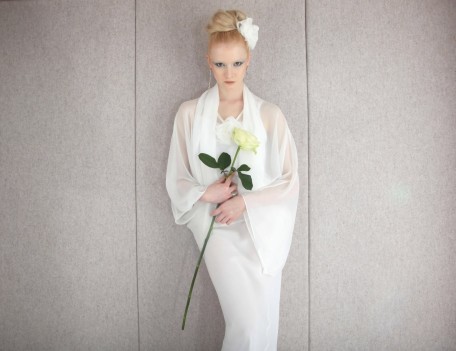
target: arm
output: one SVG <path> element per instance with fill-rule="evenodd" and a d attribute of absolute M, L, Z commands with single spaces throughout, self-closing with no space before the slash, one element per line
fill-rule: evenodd
<path fill-rule="evenodd" d="M 166 175 L 166 188 L 171 200 L 171 205 L 174 217 L 177 224 L 186 224 L 192 216 L 195 203 L 202 197 L 205 192 L 207 187 L 201 184 L 193 177 L 189 163 L 189 156 L 188 152 L 190 144 L 191 126 L 190 116 L 191 110 L 188 102 L 181 104 L 175 117 L 170 145 Z"/>
<path fill-rule="evenodd" d="M 295 143 L 282 112 L 277 107 L 270 110 L 269 117 L 273 117 L 263 122 L 268 132 L 268 161 L 266 167 L 270 167 L 269 171 L 272 181 L 264 186 L 243 194 L 246 207 L 244 214 L 245 220 L 263 268 L 263 274 L 273 275 L 282 270 L 287 258 L 291 244 L 298 203 L 299 191 L 298 164 L 297 152 Z"/>
<path fill-rule="evenodd" d="M 232 177 L 225 179 L 224 176 L 209 186 L 201 185 L 193 175 L 188 157 L 193 157 L 190 152 L 192 124 L 191 125 L 192 110 L 189 101 L 180 106 L 175 118 L 171 140 L 166 175 L 166 187 L 171 200 L 171 205 L 174 217 L 177 224 L 185 224 L 193 217 L 195 204 L 199 201 L 209 203 L 222 203 L 232 197 L 232 192 L 237 190 L 236 184 L 232 183 Z"/>

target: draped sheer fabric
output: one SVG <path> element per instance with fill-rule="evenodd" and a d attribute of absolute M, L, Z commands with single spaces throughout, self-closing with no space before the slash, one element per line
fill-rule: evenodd
<path fill-rule="evenodd" d="M 243 197 L 246 207 L 243 216 L 261 264 L 263 274 L 273 276 L 283 269 L 289 253 L 295 221 L 299 193 L 298 164 L 296 146 L 282 111 L 277 106 L 254 95 L 244 83 L 243 97 L 244 101 L 243 117 L 241 121 L 243 128 L 255 134 L 260 140 L 260 146 L 257 153 L 240 151 L 235 167 L 245 163 L 251 167 L 249 173 L 253 181 L 253 189 L 249 191 L 243 188 L 238 179 L 234 178 L 238 185 L 238 193 Z M 203 93 L 200 98 L 184 102 L 180 106 L 175 117 L 170 146 L 166 177 L 166 187 L 171 200 L 171 208 L 177 224 L 185 224 L 193 233 L 200 251 L 211 222 L 210 212 L 216 206 L 199 200 L 208 186 L 220 177 L 220 172 L 204 165 L 198 158 L 199 152 L 206 152 L 217 159 L 215 129 L 219 101 L 218 86 L 216 85 Z"/>

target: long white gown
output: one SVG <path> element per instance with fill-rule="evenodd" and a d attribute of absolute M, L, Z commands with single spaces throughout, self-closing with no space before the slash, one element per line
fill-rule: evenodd
<path fill-rule="evenodd" d="M 279 310 L 282 269 L 286 261 L 291 242 L 297 206 L 299 188 L 296 147 L 283 115 L 278 107 L 254 95 L 244 86 L 244 110 L 238 117 L 245 129 L 256 128 L 254 135 L 263 135 L 263 142 L 257 155 L 240 152 L 238 165 L 245 163 L 252 167 L 251 173 L 254 188 L 250 191 L 244 189 L 235 175 L 234 180 L 238 185 L 238 190 L 246 205 L 244 215 L 230 225 L 215 223 L 203 258 L 218 296 L 225 320 L 226 327 L 222 351 L 276 351 L 279 322 Z M 166 185 L 176 223 L 186 225 L 192 232 L 198 246 L 201 251 L 211 220 L 210 213 L 216 206 L 199 200 L 209 185 L 220 176 L 219 172 L 204 166 L 197 156 L 201 149 L 195 148 L 195 140 L 206 141 L 214 135 L 216 124 L 222 122 L 217 114 L 218 98 L 217 85 L 202 94 L 200 99 L 190 100 L 181 104 L 175 118 L 166 175 Z M 217 158 L 223 150 L 233 157 L 237 146 L 220 144 L 217 139 L 209 154 Z M 198 102 L 207 95 L 209 100 L 205 107 L 208 112 L 202 124 L 198 125 Z"/>
<path fill-rule="evenodd" d="M 238 220 L 229 225 L 214 223 L 214 228 L 206 248 L 204 259 L 210 276 L 218 296 L 225 320 L 226 328 L 222 351 L 245 351 L 249 350 L 276 351 L 277 343 L 281 281 L 281 274 L 272 276 L 262 274 L 262 268 L 243 216 L 241 216 Z M 234 156 L 235 148 L 217 142 L 217 155 L 224 151 Z M 223 123 L 219 115 L 217 123 Z M 241 120 L 242 112 L 237 118 Z M 234 182 L 240 183 L 235 177 Z"/>

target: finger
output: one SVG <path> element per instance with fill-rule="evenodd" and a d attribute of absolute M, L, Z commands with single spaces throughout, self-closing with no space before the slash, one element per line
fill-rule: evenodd
<path fill-rule="evenodd" d="M 225 208 L 226 206 L 222 204 L 221 205 L 213 210 L 214 215 L 219 216 L 222 214 L 222 216 L 226 216 L 227 212 Z"/>
<path fill-rule="evenodd" d="M 227 184 L 231 183 L 232 179 L 234 175 L 234 173 L 232 174 L 226 178 L 225 183 L 229 183 Z"/>
<path fill-rule="evenodd" d="M 226 219 L 227 215 L 227 212 L 223 210 L 224 209 L 219 207 L 218 209 L 214 210 L 214 213 L 216 210 L 216 219 L 218 222 L 222 222 L 224 220 L 222 219 Z"/>
<path fill-rule="evenodd" d="M 210 213 L 211 215 L 212 216 L 218 216 L 221 212 L 221 211 L 220 207 L 215 209 Z"/>
<path fill-rule="evenodd" d="M 222 218 L 220 222 L 220 223 L 225 224 L 226 224 L 226 222 L 230 219 L 228 218 L 230 217 L 226 216 Z"/>
<path fill-rule="evenodd" d="M 220 214 L 220 215 L 216 217 L 216 221 L 219 223 L 224 223 L 226 220 L 226 216 L 225 216 L 222 214 Z"/>

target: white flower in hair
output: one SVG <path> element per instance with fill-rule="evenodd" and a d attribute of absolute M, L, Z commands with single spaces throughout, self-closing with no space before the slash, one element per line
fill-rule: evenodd
<path fill-rule="evenodd" d="M 251 51 L 252 50 L 253 50 L 257 42 L 258 38 L 258 32 L 259 28 L 257 25 L 253 25 L 252 22 L 252 18 L 246 18 L 245 20 L 237 22 L 237 27 L 238 31 L 242 34 L 246 41 Z"/>

